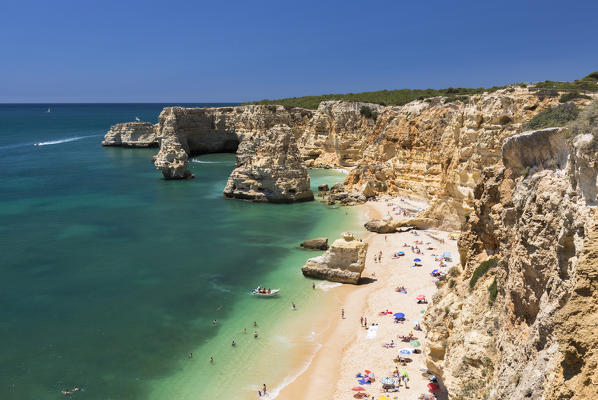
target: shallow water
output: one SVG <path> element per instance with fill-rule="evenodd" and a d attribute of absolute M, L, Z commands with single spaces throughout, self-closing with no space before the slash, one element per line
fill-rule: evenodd
<path fill-rule="evenodd" d="M 77 385 L 85 389 L 75 396 L 90 399 L 201 398 L 218 394 L 239 398 L 249 396 L 264 381 L 274 387 L 293 375 L 317 348 L 317 334 L 308 331 L 316 309 L 329 305 L 335 289 L 314 291 L 299 270 L 305 259 L 320 253 L 297 249 L 298 242 L 316 236 L 336 237 L 343 229 L 359 230 L 358 218 L 350 210 L 329 208 L 317 202 L 288 205 L 257 204 L 222 199 L 222 191 L 235 159 L 230 153 L 201 156 L 189 165 L 197 179 L 182 182 L 164 181 L 150 163 L 156 149 L 103 148 L 98 144 L 110 124 L 139 118 L 155 122 L 162 105 L 58 105 L 46 114 L 47 106 L 0 106 L 0 123 L 0 269 L 0 399 L 62 399 L 61 390 Z M 248 291 L 259 284 L 283 289 L 279 299 L 256 299 Z M 312 170 L 312 185 L 341 181 L 341 172 Z M 245 327 L 252 333 L 252 321 L 258 321 L 259 339 L 240 331 Z M 290 301 L 296 301 L 299 310 L 290 311 Z M 213 365 L 206 361 L 211 354 L 217 359 Z M 232 338 L 240 344 L 234 350 L 230 345 Z"/>

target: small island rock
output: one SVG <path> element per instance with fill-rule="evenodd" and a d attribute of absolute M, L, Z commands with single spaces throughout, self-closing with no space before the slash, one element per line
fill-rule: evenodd
<path fill-rule="evenodd" d="M 329 246 L 328 245 L 328 239 L 326 238 L 316 238 L 308 240 L 307 240 L 301 243 L 300 246 L 301 247 L 305 249 L 322 250 L 327 250 Z"/>

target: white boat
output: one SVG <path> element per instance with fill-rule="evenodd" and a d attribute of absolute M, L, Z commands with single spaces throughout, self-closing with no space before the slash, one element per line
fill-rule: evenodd
<path fill-rule="evenodd" d="M 136 116 L 135 119 L 137 122 L 140 122 L 140 118 Z"/>
<path fill-rule="evenodd" d="M 51 111 L 50 106 L 47 111 L 47 113 L 50 113 Z"/>
<path fill-rule="evenodd" d="M 264 288 L 259 287 L 255 289 L 252 292 L 252 294 L 256 296 L 269 297 L 276 296 L 280 291 L 280 289 L 265 290 L 267 291 L 265 292 L 260 292 L 260 290 Z"/>

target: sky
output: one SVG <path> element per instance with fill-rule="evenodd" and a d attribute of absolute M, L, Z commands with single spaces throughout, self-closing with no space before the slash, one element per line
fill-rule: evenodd
<path fill-rule="evenodd" d="M 598 69 L 598 1 L 525 1 L 392 0 L 344 1 L 274 1 L 124 0 L 70 1 L 4 0 L 0 9 L 0 102 L 237 102 L 298 96 L 409 88 L 485 87 L 516 82 L 578 79 Z"/>

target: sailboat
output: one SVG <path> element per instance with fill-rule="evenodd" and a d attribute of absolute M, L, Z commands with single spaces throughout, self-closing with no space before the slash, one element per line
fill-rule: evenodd
<path fill-rule="evenodd" d="M 140 118 L 136 116 L 135 119 L 138 123 L 140 120 Z"/>
<path fill-rule="evenodd" d="M 51 111 L 50 107 L 48 107 L 47 113 L 50 113 Z"/>

